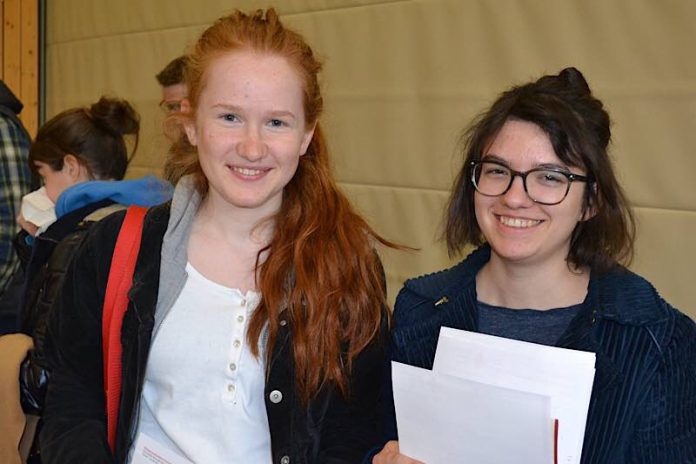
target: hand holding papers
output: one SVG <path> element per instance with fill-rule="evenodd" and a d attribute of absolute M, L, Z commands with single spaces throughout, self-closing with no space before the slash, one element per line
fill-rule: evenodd
<path fill-rule="evenodd" d="M 594 375 L 594 354 L 545 346 L 442 327 L 432 372 L 393 362 L 393 385 L 401 452 L 429 464 L 457 462 L 474 462 L 478 464 L 499 464 L 512 462 L 553 463 L 554 419 L 559 421 L 558 446 L 558 464 L 576 464 L 580 462 L 587 412 Z"/>

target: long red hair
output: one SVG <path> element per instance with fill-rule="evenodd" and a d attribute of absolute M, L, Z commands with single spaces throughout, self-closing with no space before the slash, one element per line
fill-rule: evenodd
<path fill-rule="evenodd" d="M 344 394 L 348 394 L 348 376 L 353 360 L 375 337 L 388 315 L 383 271 L 374 247 L 378 242 L 391 247 L 398 247 L 379 236 L 354 210 L 333 179 L 326 142 L 318 120 L 324 106 L 317 78 L 321 65 L 309 46 L 299 34 L 284 27 L 273 9 L 248 15 L 238 11 L 219 19 L 203 33 L 189 58 L 186 74 L 192 113 L 178 117 L 193 117 L 211 61 L 222 54 L 245 49 L 284 57 L 297 72 L 303 82 L 305 121 L 307 127 L 315 126 L 314 134 L 307 151 L 300 159 L 297 171 L 284 190 L 282 206 L 274 218 L 274 235 L 268 247 L 266 259 L 257 265 L 257 285 L 263 297 L 250 321 L 247 336 L 253 352 L 258 356 L 258 342 L 264 329 L 268 331 L 267 348 L 268 362 L 279 333 L 281 319 L 285 319 L 291 327 L 296 387 L 302 400 L 306 402 L 324 385 L 333 384 Z M 204 195 L 209 187 L 197 159 L 195 148 L 180 142 L 168 162 L 168 170 L 177 178 L 185 174 L 195 174 L 199 191 Z"/>

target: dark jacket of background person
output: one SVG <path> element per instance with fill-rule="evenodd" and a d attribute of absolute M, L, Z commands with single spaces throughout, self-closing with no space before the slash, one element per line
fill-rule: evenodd
<path fill-rule="evenodd" d="M 587 421 L 581 464 L 696 463 L 696 324 L 664 301 L 650 283 L 622 267 L 618 266 L 603 276 L 592 275 L 587 296 L 580 310 L 556 346 L 596 353 L 596 372 Z M 440 326 L 477 332 L 478 324 L 475 275 L 490 258 L 490 248 L 484 246 L 457 265 L 447 270 L 407 281 L 396 300 L 392 338 L 392 360 L 432 370 Z M 393 403 L 388 413 L 388 440 L 397 439 Z M 384 385 L 391 398 L 391 379 Z"/>
<path fill-rule="evenodd" d="M 31 173 L 27 164 L 28 151 L 31 143 L 29 135 L 17 116 L 24 106 L 0 79 L 0 334 L 16 331 L 16 318 L 21 299 L 22 276 L 17 274 L 18 260 L 12 247 L 12 240 L 18 229 L 16 218 L 18 214 L 22 196 L 31 190 Z"/>
<path fill-rule="evenodd" d="M 141 179 L 122 181 L 91 181 L 78 184 L 66 190 L 58 200 L 57 211 L 59 218 L 43 233 L 35 237 L 30 245 L 25 231 L 20 232 L 15 242 L 26 276 L 26 286 L 21 317 L 21 331 L 34 338 L 34 347 L 21 369 L 22 405 L 26 413 L 40 414 L 42 408 L 48 374 L 45 370 L 43 350 L 47 318 L 62 286 L 66 270 L 90 225 L 126 205 L 135 204 L 148 207 L 171 199 L 171 186 L 153 177 L 146 177 Z"/>
<path fill-rule="evenodd" d="M 155 319 L 160 279 L 161 259 L 167 267 L 176 266 L 170 257 L 161 256 L 163 239 L 170 220 L 170 206 L 164 205 L 151 209 L 146 216 L 142 242 L 128 308 L 123 321 L 122 334 L 123 351 L 122 386 L 115 459 L 110 455 L 106 435 L 101 338 L 101 313 L 113 248 L 124 214 L 114 214 L 94 226 L 81 246 L 66 276 L 65 286 L 54 311 L 49 324 L 47 343 L 48 361 L 53 370 L 44 416 L 45 423 L 41 436 L 44 464 L 124 462 L 135 438 L 138 409 Z M 378 409 L 379 385 L 373 379 L 382 377 L 385 365 L 386 329 L 353 361 L 349 403 L 332 387 L 324 386 L 305 408 L 296 393 L 291 346 L 292 322 L 284 320 L 267 369 L 265 398 L 274 463 L 357 463 L 379 439 Z M 165 291 L 169 298 L 176 298 L 179 289 L 172 288 L 171 281 Z"/>
<path fill-rule="evenodd" d="M 32 361 L 20 370 L 21 396 L 22 406 L 25 413 L 40 414 L 43 407 L 46 384 L 48 376 L 44 369 L 43 348 L 47 317 L 61 287 L 66 270 L 74 254 L 89 228 L 99 218 L 94 216 L 87 220 L 85 218 L 98 210 L 113 211 L 105 208 L 114 202 L 107 200 L 83 207 L 68 214 L 52 225 L 42 234 L 35 238 L 33 246 L 26 243 L 27 232 L 21 231 L 15 240 L 27 277 L 27 286 L 23 311 L 21 315 L 20 330 L 33 337 L 35 348 L 31 351 Z"/>

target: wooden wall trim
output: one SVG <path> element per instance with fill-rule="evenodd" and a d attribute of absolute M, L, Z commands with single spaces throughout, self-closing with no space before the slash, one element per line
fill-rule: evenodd
<path fill-rule="evenodd" d="M 23 102 L 24 108 L 20 117 L 31 135 L 35 135 L 38 128 L 39 114 L 39 29 L 39 0 L 2 0 L 0 11 L 2 30 L 0 42 L 2 68 L 1 73 L 2 79 Z"/>

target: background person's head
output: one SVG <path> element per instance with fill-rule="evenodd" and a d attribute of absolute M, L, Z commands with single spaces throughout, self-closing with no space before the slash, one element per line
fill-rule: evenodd
<path fill-rule="evenodd" d="M 587 212 L 587 219 L 578 222 L 572 233 L 567 261 L 574 266 L 605 270 L 617 262 L 629 263 L 633 254 L 634 221 L 626 199 L 615 175 L 608 151 L 611 136 L 609 116 L 600 100 L 593 96 L 583 75 L 576 68 L 566 68 L 557 75 L 546 75 L 534 82 L 514 87 L 500 95 L 490 108 L 478 117 L 462 138 L 464 163 L 455 181 L 447 212 L 446 238 L 450 254 L 460 252 L 467 244 L 478 245 L 486 241 L 477 222 L 473 196 L 478 195 L 471 179 L 471 161 L 479 161 L 507 121 L 514 120 L 526 121 L 536 125 L 548 136 L 556 156 L 567 166 L 581 170 L 592 181 L 572 186 L 584 189 L 583 211 Z"/>
<path fill-rule="evenodd" d="M 74 184 L 89 180 L 121 180 L 125 175 L 129 160 L 128 148 L 124 137 L 130 135 L 134 136 L 133 153 L 137 147 L 139 130 L 139 116 L 129 103 L 124 100 L 102 97 L 99 101 L 88 107 L 69 109 L 57 115 L 44 124 L 39 130 L 29 152 L 29 163 L 32 170 L 42 177 L 49 198 L 55 203 L 61 192 Z"/>
<path fill-rule="evenodd" d="M 187 57 L 184 55 L 176 58 L 170 62 L 155 76 L 161 88 L 162 94 L 162 99 L 160 102 L 160 106 L 166 114 L 171 114 L 180 111 L 182 100 L 188 96 L 187 86 L 185 82 L 185 72 L 187 64 Z"/>

